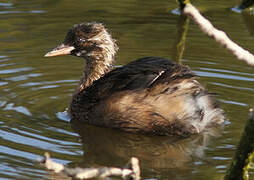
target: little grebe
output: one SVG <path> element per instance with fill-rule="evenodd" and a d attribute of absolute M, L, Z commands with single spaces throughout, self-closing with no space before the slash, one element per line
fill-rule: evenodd
<path fill-rule="evenodd" d="M 116 52 L 118 48 L 115 42 L 102 24 L 98 23 L 83 23 L 74 26 L 67 34 L 63 43 L 45 55 L 47 57 L 71 54 L 75 56 L 86 58 L 86 65 L 78 88 L 73 95 L 69 109 L 69 113 L 72 119 L 96 125 L 121 129 L 128 132 L 136 132 L 148 134 L 167 135 L 177 135 L 184 136 L 201 132 L 207 128 L 217 124 L 221 124 L 224 120 L 223 112 L 216 104 L 211 94 L 207 92 L 201 84 L 195 80 L 195 75 L 188 67 L 178 64 L 167 59 L 155 57 L 147 57 L 139 59 L 121 67 L 113 68 Z"/>

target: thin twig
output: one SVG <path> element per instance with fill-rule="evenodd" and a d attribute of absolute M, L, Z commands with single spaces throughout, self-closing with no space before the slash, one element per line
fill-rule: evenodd
<path fill-rule="evenodd" d="M 69 168 L 59 163 L 57 163 L 51 160 L 50 157 L 49 153 L 45 153 L 44 158 L 44 159 L 40 161 L 47 169 L 52 171 L 56 173 L 62 173 L 65 175 L 78 179 L 82 179 L 101 178 L 105 178 L 111 176 L 119 176 L 123 178 L 124 179 L 131 179 L 129 178 L 136 180 L 140 180 L 140 173 L 139 162 L 137 158 L 133 157 L 131 159 L 127 166 L 130 168 L 116 168 L 112 167 L 92 168 Z"/>
<path fill-rule="evenodd" d="M 219 43 L 231 52 L 235 56 L 240 60 L 242 60 L 246 62 L 248 64 L 254 66 L 254 55 L 252 54 L 248 51 L 244 49 L 232 41 L 226 34 L 226 33 L 217 29 L 206 19 L 202 16 L 196 8 L 189 3 L 188 3 L 183 10 L 183 13 L 191 17 L 196 24 L 198 25 L 202 32 L 216 40 Z"/>

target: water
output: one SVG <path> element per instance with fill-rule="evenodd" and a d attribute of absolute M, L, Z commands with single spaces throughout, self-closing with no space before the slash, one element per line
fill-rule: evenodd
<path fill-rule="evenodd" d="M 252 107 L 254 99 L 254 77 L 253 68 L 237 60 L 223 48 L 219 46 L 211 39 L 202 34 L 194 23 L 189 23 L 182 63 L 191 67 L 200 76 L 200 80 L 210 91 L 218 94 L 218 99 L 226 113 L 228 121 L 221 133 L 209 132 L 213 136 L 206 134 L 180 140 L 164 137 L 154 137 L 139 135 L 132 135 L 109 129 L 87 126 L 80 129 L 78 125 L 70 125 L 64 112 L 69 103 L 72 92 L 76 86 L 80 77 L 83 63 L 81 59 L 69 56 L 58 58 L 42 58 L 45 53 L 62 41 L 67 30 L 75 23 L 93 21 L 103 22 L 112 33 L 120 48 L 117 58 L 117 65 L 122 65 L 139 57 L 150 56 L 173 57 L 179 16 L 171 13 L 177 6 L 176 2 L 139 1 L 127 0 L 123 1 L 83 0 L 64 1 L 22 0 L 0 2 L 0 150 L 0 178 L 5 179 L 53 179 L 58 177 L 38 165 L 36 161 L 48 150 L 55 161 L 71 166 L 91 167 L 96 166 L 123 166 L 132 155 L 137 157 L 141 160 L 142 177 L 146 178 L 163 179 L 218 179 L 224 176 L 229 165 L 247 118 L 248 109 Z M 218 27 L 224 30 L 235 41 L 250 51 L 254 52 L 253 44 L 254 32 L 254 16 L 247 13 L 239 14 L 229 10 L 236 5 L 234 1 L 198 1 L 194 4 Z"/>

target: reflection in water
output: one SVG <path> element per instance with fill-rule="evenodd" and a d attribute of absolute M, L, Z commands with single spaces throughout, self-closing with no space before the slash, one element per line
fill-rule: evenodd
<path fill-rule="evenodd" d="M 202 134 L 188 138 L 184 138 L 182 139 L 174 137 L 152 136 L 148 136 L 137 134 L 132 134 L 123 132 L 113 129 L 93 126 L 78 122 L 74 120 L 72 122 L 72 129 L 80 135 L 82 142 L 84 153 L 84 160 L 87 165 L 118 165 L 120 161 L 125 162 L 133 156 L 139 158 L 142 166 L 146 169 L 151 169 L 158 170 L 172 168 L 182 168 L 180 169 L 189 168 L 188 163 L 194 160 L 201 160 L 204 156 L 204 150 L 209 143 L 211 138 L 219 135 L 218 129 L 210 129 Z M 113 164 L 106 164 L 109 162 Z"/>
<path fill-rule="evenodd" d="M 174 46 L 173 51 L 173 55 L 172 59 L 180 64 L 182 63 L 182 59 L 184 51 L 186 38 L 189 25 L 189 20 L 191 19 L 185 15 L 181 14 L 179 17 L 177 25 L 177 35 Z"/>
<path fill-rule="evenodd" d="M 242 12 L 242 16 L 247 28 L 253 38 L 254 36 L 254 14 L 252 9 L 252 12 L 248 11 L 244 11 Z"/>

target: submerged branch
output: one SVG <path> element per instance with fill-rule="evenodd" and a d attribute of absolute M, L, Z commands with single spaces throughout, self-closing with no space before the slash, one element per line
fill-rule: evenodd
<path fill-rule="evenodd" d="M 126 179 L 130 179 L 139 180 L 140 178 L 140 170 L 138 158 L 132 157 L 130 161 L 126 166 L 128 167 L 124 168 L 105 167 L 101 168 L 70 168 L 64 166 L 64 165 L 55 162 L 50 159 L 49 153 L 45 153 L 44 159 L 41 162 L 47 169 L 52 171 L 56 173 L 62 173 L 65 175 L 78 179 L 82 179 L 101 178 L 105 178 L 111 176 L 119 176 L 126 180 Z"/>
<path fill-rule="evenodd" d="M 244 49 L 232 41 L 226 34 L 226 33 L 217 29 L 206 19 L 202 16 L 196 8 L 189 3 L 187 4 L 186 4 L 184 10 L 183 8 L 183 13 L 191 17 L 196 24 L 198 25 L 202 32 L 216 40 L 216 41 L 227 49 L 235 56 L 240 60 L 242 60 L 246 62 L 248 64 L 254 66 L 254 55 L 252 54 L 248 51 Z"/>

